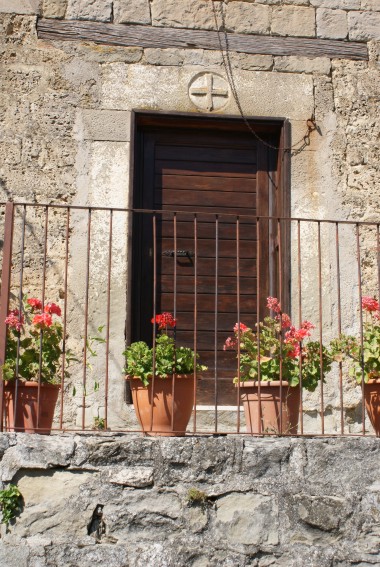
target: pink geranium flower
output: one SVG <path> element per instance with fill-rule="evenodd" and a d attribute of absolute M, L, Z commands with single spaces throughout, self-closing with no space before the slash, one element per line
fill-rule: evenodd
<path fill-rule="evenodd" d="M 6 319 L 5 318 L 5 323 L 10 327 L 14 329 L 18 332 L 20 331 L 24 323 L 24 317 L 22 313 L 20 314 L 19 309 L 15 309 L 10 311 Z"/>
<path fill-rule="evenodd" d="M 276 298 L 269 296 L 267 299 L 267 308 L 277 313 L 280 313 L 281 311 L 281 306 L 277 298 Z"/>
<path fill-rule="evenodd" d="M 245 324 L 241 323 L 240 324 L 240 333 L 244 333 L 248 331 L 249 331 L 249 329 Z M 239 328 L 239 324 L 237 323 L 236 323 L 233 330 L 234 330 L 235 333 L 238 333 Z"/>

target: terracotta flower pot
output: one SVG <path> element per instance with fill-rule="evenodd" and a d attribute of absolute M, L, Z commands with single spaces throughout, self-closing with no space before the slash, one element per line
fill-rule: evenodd
<path fill-rule="evenodd" d="M 60 385 L 48 384 L 41 384 L 40 397 L 38 427 L 37 426 L 38 404 L 38 384 L 35 382 L 25 382 L 19 381 L 17 389 L 17 404 L 15 404 L 16 395 L 15 388 L 15 382 L 6 382 L 4 388 L 4 406 L 6 430 L 10 431 L 45 434 L 50 434 L 52 426 L 55 408 L 60 388 Z"/>
<path fill-rule="evenodd" d="M 258 381 L 247 381 L 245 382 L 240 382 L 240 393 L 243 404 L 246 422 L 247 432 L 254 434 L 262 433 L 293 434 L 297 433 L 299 415 L 300 395 L 300 386 L 290 387 L 287 381 L 282 381 L 282 420 L 280 413 L 280 381 L 260 382 L 260 404 L 258 393 Z M 259 432 L 259 414 L 260 418 L 261 427 Z"/>
<path fill-rule="evenodd" d="M 154 436 L 158 435 L 163 436 L 184 436 L 190 419 L 194 403 L 194 376 L 192 375 L 175 375 L 174 382 L 174 402 L 172 397 L 173 379 L 171 376 L 164 378 L 156 377 L 154 381 L 153 402 L 153 423 L 151 419 L 152 415 L 151 409 L 152 397 L 152 380 L 146 388 L 138 377 L 126 377 L 130 382 L 133 403 L 137 417 L 145 434 Z M 172 415 L 174 410 L 173 425 L 172 424 Z"/>
<path fill-rule="evenodd" d="M 371 379 L 366 383 L 364 385 L 364 394 L 366 410 L 371 423 L 375 431 L 377 437 L 380 437 L 380 379 Z"/>

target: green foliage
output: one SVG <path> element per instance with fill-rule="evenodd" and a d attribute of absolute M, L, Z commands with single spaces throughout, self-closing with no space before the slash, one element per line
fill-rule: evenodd
<path fill-rule="evenodd" d="M 293 387 L 300 383 L 300 374 L 302 371 L 302 387 L 310 391 L 315 391 L 321 378 L 321 358 L 322 360 L 322 372 L 323 380 L 325 374 L 331 369 L 332 357 L 327 349 L 317 341 L 311 341 L 297 345 L 296 351 L 294 342 L 287 343 L 282 334 L 283 332 L 279 320 L 267 316 L 260 324 L 258 338 L 258 333 L 244 326 L 240 333 L 240 381 L 257 380 L 259 376 L 259 351 L 260 353 L 260 379 L 264 381 L 278 381 L 280 377 L 280 363 L 282 367 L 282 379 L 286 381 Z M 238 338 L 238 333 L 235 329 L 236 342 Z"/>
<path fill-rule="evenodd" d="M 207 502 L 208 498 L 205 492 L 201 491 L 196 488 L 190 488 L 188 491 L 187 496 L 187 500 L 189 505 L 196 505 L 196 504 L 204 506 Z"/>
<path fill-rule="evenodd" d="M 193 350 L 187 347 L 180 346 L 176 346 L 174 339 L 165 334 L 160 334 L 156 339 L 155 344 L 156 348 L 155 353 L 155 375 L 163 378 L 173 374 L 188 374 L 194 371 L 195 356 Z M 131 344 L 123 353 L 126 360 L 125 373 L 131 376 L 139 377 L 145 386 L 149 385 L 149 381 L 153 374 L 153 348 L 151 348 L 144 342 L 140 341 Z M 196 371 L 202 371 L 207 370 L 206 366 L 196 363 Z"/>
<path fill-rule="evenodd" d="M 16 514 L 21 508 L 22 496 L 18 488 L 14 484 L 9 484 L 7 488 L 3 490 L 0 490 L 0 504 L 2 512 L 2 518 L 1 522 L 8 525 L 10 521 L 14 518 Z"/>
<path fill-rule="evenodd" d="M 380 378 L 380 324 L 378 319 L 375 320 L 372 314 L 368 314 L 369 319 L 364 323 L 363 330 L 363 347 L 362 349 L 361 338 L 343 334 L 337 339 L 331 340 L 331 350 L 335 360 L 339 362 L 347 359 L 350 363 L 349 374 L 354 377 L 358 384 L 361 384 L 363 375 L 366 383 L 371 379 Z"/>
<path fill-rule="evenodd" d="M 94 428 L 98 430 L 105 430 L 106 426 L 105 419 L 100 417 L 95 417 L 94 420 Z"/>

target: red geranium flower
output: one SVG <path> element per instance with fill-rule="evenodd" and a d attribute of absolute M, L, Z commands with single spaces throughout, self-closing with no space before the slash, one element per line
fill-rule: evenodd
<path fill-rule="evenodd" d="M 176 320 L 170 312 L 164 312 L 161 314 L 157 314 L 155 320 L 153 317 L 151 320 L 152 323 L 156 322 L 157 326 L 158 324 L 158 329 L 161 330 L 167 327 L 172 327 L 173 329 L 176 325 Z"/>
<path fill-rule="evenodd" d="M 248 331 L 249 331 L 249 329 L 245 324 L 241 323 L 240 324 L 240 333 L 244 333 Z M 238 323 L 236 323 L 233 330 L 234 330 L 235 333 L 238 333 L 239 327 Z"/>
<path fill-rule="evenodd" d="M 379 303 L 376 299 L 368 296 L 363 296 L 362 299 L 362 309 L 366 310 L 368 312 L 372 312 L 379 311 L 380 308 Z"/>
<path fill-rule="evenodd" d="M 57 304 L 50 302 L 46 304 L 44 308 L 45 313 L 51 314 L 55 314 L 59 316 L 61 316 L 61 309 Z"/>
<path fill-rule="evenodd" d="M 38 310 L 42 309 L 42 301 L 36 298 L 30 298 L 28 299 L 27 300 L 27 304 L 31 306 L 33 310 Z"/>
<path fill-rule="evenodd" d="M 39 314 L 35 315 L 32 321 L 32 322 L 37 328 L 42 329 L 47 328 L 51 326 L 53 322 L 52 320 L 52 316 L 48 313 L 42 313 L 44 314 Z"/>

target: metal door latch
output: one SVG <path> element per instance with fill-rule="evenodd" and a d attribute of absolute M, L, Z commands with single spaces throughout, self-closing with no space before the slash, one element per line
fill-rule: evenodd
<path fill-rule="evenodd" d="M 186 250 L 176 250 L 178 251 L 172 250 L 166 250 L 162 252 L 162 256 L 171 257 L 175 257 L 173 256 L 180 257 L 186 257 L 190 258 L 194 256 L 194 252 Z"/>

